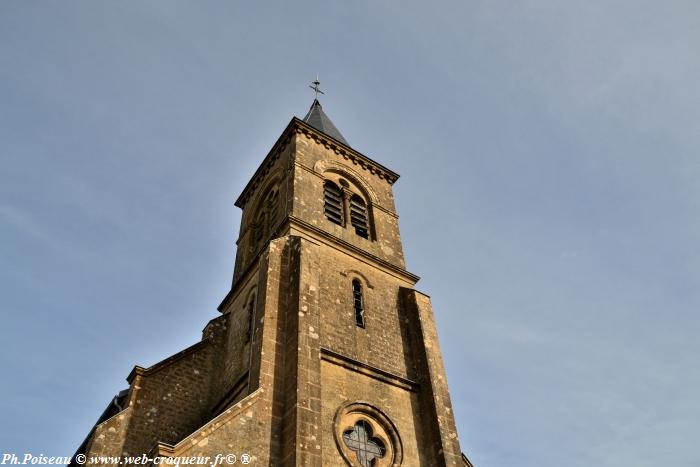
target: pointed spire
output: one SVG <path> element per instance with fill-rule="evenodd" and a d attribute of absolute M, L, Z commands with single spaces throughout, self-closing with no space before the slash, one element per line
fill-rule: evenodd
<path fill-rule="evenodd" d="M 314 99 L 310 109 L 303 119 L 303 121 L 320 131 L 333 138 L 347 145 L 350 145 L 348 143 L 342 135 L 322 109 L 322 107 L 318 99 Z"/>

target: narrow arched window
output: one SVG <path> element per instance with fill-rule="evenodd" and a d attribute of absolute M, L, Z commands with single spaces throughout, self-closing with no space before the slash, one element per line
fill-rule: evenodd
<path fill-rule="evenodd" d="M 255 311 L 255 307 L 256 293 L 252 292 L 249 297 L 248 301 L 246 305 L 247 321 L 247 329 L 245 337 L 245 342 L 247 343 L 251 341 L 253 330 L 253 324 Z"/>
<path fill-rule="evenodd" d="M 251 250 L 255 251 L 260 247 L 262 242 L 268 238 L 277 220 L 279 209 L 278 203 L 279 191 L 276 186 L 266 194 L 263 201 L 260 204 L 255 221 L 252 226 L 251 246 Z"/>
<path fill-rule="evenodd" d="M 266 214 L 264 210 L 259 213 L 253 228 L 253 233 L 252 244 L 254 249 L 257 249 L 264 237 L 266 233 Z"/>
<path fill-rule="evenodd" d="M 332 222 L 339 225 L 343 226 L 343 196 L 339 187 L 330 181 L 326 181 L 324 185 L 324 211 L 327 218 Z"/>
<path fill-rule="evenodd" d="M 351 223 L 354 228 L 357 235 L 367 239 L 369 236 L 369 228 L 367 210 L 364 200 L 359 195 L 353 195 L 350 199 L 350 211 Z"/>
<path fill-rule="evenodd" d="M 363 296 L 362 291 L 362 286 L 358 280 L 353 280 L 352 284 L 353 298 L 353 307 L 354 307 L 356 326 L 363 328 L 365 327 L 364 312 Z"/>

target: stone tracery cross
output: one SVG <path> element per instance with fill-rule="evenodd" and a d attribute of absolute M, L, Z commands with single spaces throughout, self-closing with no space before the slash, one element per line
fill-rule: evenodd
<path fill-rule="evenodd" d="M 371 436 L 372 432 L 371 428 L 367 422 L 363 420 L 359 420 L 352 429 L 346 430 L 343 435 L 343 439 L 348 448 L 354 452 L 357 456 L 358 460 L 363 467 L 373 467 L 375 459 L 381 459 L 385 453 L 385 449 L 382 442 L 378 439 Z"/>

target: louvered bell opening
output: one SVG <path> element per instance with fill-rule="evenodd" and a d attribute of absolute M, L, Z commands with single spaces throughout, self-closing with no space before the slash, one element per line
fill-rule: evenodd
<path fill-rule="evenodd" d="M 342 194 L 339 188 L 333 184 L 328 183 L 325 185 L 324 196 L 324 209 L 326 217 L 332 222 L 342 226 Z"/>
<path fill-rule="evenodd" d="M 357 196 L 353 196 L 350 200 L 350 209 L 351 223 L 354 228 L 357 235 L 367 239 L 369 236 L 369 231 L 367 211 L 366 206 L 363 200 Z"/>

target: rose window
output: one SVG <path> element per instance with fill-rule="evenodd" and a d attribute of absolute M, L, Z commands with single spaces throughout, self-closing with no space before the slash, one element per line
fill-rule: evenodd
<path fill-rule="evenodd" d="M 360 464 L 364 467 L 371 467 L 375 465 L 375 459 L 381 459 L 386 454 L 386 448 L 380 439 L 372 436 L 373 435 L 371 426 L 364 420 L 358 420 L 354 427 L 343 432 L 343 440 L 347 447 L 355 453 Z"/>

